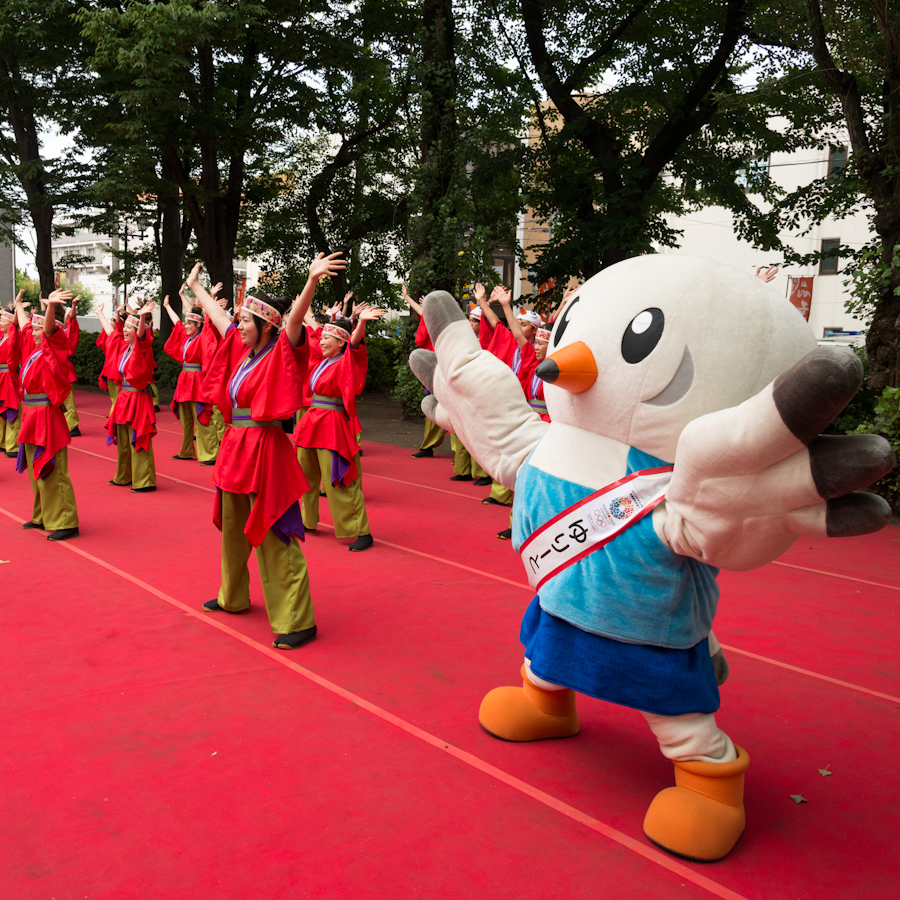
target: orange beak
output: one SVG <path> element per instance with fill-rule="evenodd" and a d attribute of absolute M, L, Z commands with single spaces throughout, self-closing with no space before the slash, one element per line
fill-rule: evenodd
<path fill-rule="evenodd" d="M 588 346 L 582 342 L 575 342 L 547 357 L 537 367 L 536 374 L 544 381 L 574 393 L 584 392 L 594 384 L 598 375 L 596 363 Z"/>

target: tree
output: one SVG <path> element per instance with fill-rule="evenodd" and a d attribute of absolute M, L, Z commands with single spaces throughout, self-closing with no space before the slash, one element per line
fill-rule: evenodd
<path fill-rule="evenodd" d="M 792 53 L 783 43 L 777 12 L 770 5 L 750 0 L 705 0 L 598 2 L 582 8 L 557 0 L 487 0 L 499 33 L 505 37 L 508 52 L 517 58 L 533 102 L 535 138 L 529 156 L 526 199 L 539 218 L 550 224 L 552 239 L 538 250 L 537 279 L 555 277 L 563 284 L 571 275 L 586 279 L 604 267 L 634 255 L 651 252 L 656 245 L 677 246 L 679 234 L 665 218 L 711 202 L 733 210 L 738 231 L 764 247 L 778 246 L 777 231 L 738 181 L 738 174 L 755 157 L 795 148 L 811 138 L 806 127 L 778 130 L 771 125 L 771 114 L 784 112 L 779 93 L 745 87 L 765 60 Z M 775 200 L 775 189 L 764 173 L 756 187 L 762 200 Z"/>
<path fill-rule="evenodd" d="M 215 3 L 210 0 L 172 0 L 166 3 L 134 0 L 121 8 L 84 10 L 79 17 L 84 33 L 95 45 L 93 64 L 100 70 L 117 71 L 123 80 L 114 93 L 126 112 L 118 133 L 132 142 L 158 148 L 167 163 L 162 178 L 170 175 L 185 204 L 203 261 L 212 280 L 224 282 L 223 295 L 233 297 L 233 259 L 238 232 L 245 209 L 271 196 L 277 185 L 264 165 L 268 150 L 288 123 L 306 123 L 316 91 L 304 76 L 316 69 L 315 54 L 327 52 L 332 43 L 325 20 L 328 7 L 319 1 L 299 6 L 286 0 L 267 0 L 265 6 L 249 0 Z"/>
<path fill-rule="evenodd" d="M 55 207 L 71 202 L 65 187 L 69 165 L 65 160 L 48 158 L 41 145 L 41 129 L 69 121 L 86 89 L 79 43 L 69 22 L 76 6 L 68 0 L 1 0 L 0 5 L 0 190 L 3 196 L 4 215 L 0 224 L 9 239 L 18 225 L 29 224 L 34 228 L 36 240 L 35 260 L 42 291 L 47 296 L 54 288 L 54 278 L 51 243 Z"/>
<path fill-rule="evenodd" d="M 359 298 L 393 306 L 396 299 L 388 289 L 393 259 L 404 235 L 408 219 L 414 123 L 411 118 L 416 21 L 408 3 L 368 0 L 348 9 L 334 28 L 337 36 L 327 57 L 322 59 L 317 75 L 323 86 L 311 120 L 314 129 L 298 130 L 273 151 L 268 164 L 278 181 L 277 194 L 261 207 L 246 235 L 247 249 L 266 260 L 267 284 L 288 294 L 305 284 L 308 259 L 318 253 L 345 252 L 351 265 L 322 288 L 331 300 L 341 297 L 350 286 Z"/>
<path fill-rule="evenodd" d="M 873 226 L 878 238 L 877 254 L 864 261 L 873 277 L 860 279 L 867 283 L 871 318 L 866 339 L 869 367 L 868 386 L 879 395 L 886 386 L 900 387 L 900 7 L 885 0 L 826 0 L 824 8 L 820 0 L 806 0 L 806 11 L 813 58 L 823 81 L 839 100 L 850 138 L 854 178 L 874 208 Z"/>

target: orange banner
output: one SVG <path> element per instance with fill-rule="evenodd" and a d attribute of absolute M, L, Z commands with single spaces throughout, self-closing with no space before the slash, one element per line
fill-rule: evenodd
<path fill-rule="evenodd" d="M 242 277 L 239 284 L 235 299 L 235 308 L 242 306 L 246 295 L 246 285 L 247 279 Z"/>
<path fill-rule="evenodd" d="M 791 289 L 789 297 L 790 302 L 800 311 L 805 320 L 809 321 L 809 316 L 812 297 L 814 275 L 806 277 L 791 277 Z"/>

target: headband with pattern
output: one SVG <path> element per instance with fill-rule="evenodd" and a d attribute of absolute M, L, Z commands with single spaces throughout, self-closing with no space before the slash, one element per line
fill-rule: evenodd
<path fill-rule="evenodd" d="M 282 316 L 276 309 L 267 303 L 255 297 L 248 295 L 246 298 L 242 308 L 246 309 L 252 314 L 260 317 L 277 329 L 281 327 L 282 323 Z"/>
<path fill-rule="evenodd" d="M 5 309 L 1 309 L 0 312 L 0 318 L 4 321 L 11 320 L 15 317 L 12 313 Z"/>
<path fill-rule="evenodd" d="M 203 316 L 192 312 L 190 312 L 185 315 L 185 321 L 194 323 L 199 325 L 203 325 Z"/>
<path fill-rule="evenodd" d="M 133 314 L 129 314 L 126 318 L 124 323 L 126 326 L 131 325 L 136 331 L 139 327 L 139 318 Z"/>
<path fill-rule="evenodd" d="M 333 324 L 325 324 L 322 329 L 322 334 L 328 334 L 342 341 L 348 342 L 351 336 L 346 330 Z"/>
<path fill-rule="evenodd" d="M 535 341 L 540 341 L 549 343 L 551 331 L 543 328 L 539 328 L 536 334 Z"/>
<path fill-rule="evenodd" d="M 45 317 L 43 315 L 35 313 L 31 317 L 31 322 L 32 326 L 40 327 L 43 326 Z"/>

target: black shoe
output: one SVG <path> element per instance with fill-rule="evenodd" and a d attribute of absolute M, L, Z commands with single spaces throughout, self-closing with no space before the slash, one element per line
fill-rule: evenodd
<path fill-rule="evenodd" d="M 35 523 L 31 521 L 26 522 L 22 523 L 22 528 L 27 530 L 28 529 L 43 529 L 43 523 Z"/>
<path fill-rule="evenodd" d="M 54 541 L 62 541 L 79 536 L 79 528 L 75 528 L 56 530 L 47 536 L 47 540 Z"/>
<path fill-rule="evenodd" d="M 217 463 L 215 458 L 211 460 L 200 461 L 200 465 L 205 466 L 213 466 Z"/>
<path fill-rule="evenodd" d="M 319 493 L 319 497 L 325 497 L 327 496 L 325 492 L 320 490 Z"/>
<path fill-rule="evenodd" d="M 505 505 L 496 499 L 490 496 L 480 501 L 484 505 L 501 505 L 501 506 Z"/>
<path fill-rule="evenodd" d="M 75 426 L 74 428 L 70 430 L 70 437 L 78 437 L 82 436 L 79 426 Z"/>
<path fill-rule="evenodd" d="M 158 413 L 159 411 L 160 413 L 160 406 L 158 405 L 154 405 L 154 411 Z"/>
<path fill-rule="evenodd" d="M 511 540 L 512 533 L 510 527 L 504 530 L 497 533 L 497 537 L 502 540 Z"/>
<path fill-rule="evenodd" d="M 177 454 L 170 457 L 173 459 L 178 460 L 193 461 L 195 457 L 183 457 L 179 455 L 181 454 Z"/>
<path fill-rule="evenodd" d="M 273 647 L 280 649 L 297 649 L 315 638 L 317 634 L 317 625 L 305 630 L 276 637 L 273 643 Z"/>
<path fill-rule="evenodd" d="M 419 449 L 417 453 L 411 454 L 411 458 L 433 458 L 433 449 L 427 448 L 429 449 Z"/>
<path fill-rule="evenodd" d="M 485 477 L 481 477 L 475 480 L 473 483 L 474 486 L 482 487 L 492 485 L 492 479 L 486 475 Z"/>
<path fill-rule="evenodd" d="M 469 475 L 453 475 L 449 480 L 454 482 L 473 481 L 473 476 Z"/>
<path fill-rule="evenodd" d="M 107 483 L 114 486 L 129 486 L 133 483 L 132 482 L 120 483 L 113 481 L 115 480 L 111 480 Z"/>
<path fill-rule="evenodd" d="M 202 604 L 202 610 L 209 612 L 226 612 L 232 614 L 240 614 L 248 612 L 250 608 L 248 600 L 248 605 L 245 609 L 233 611 L 225 609 L 219 605 L 217 599 L 213 599 Z"/>
<path fill-rule="evenodd" d="M 5 451 L 5 453 L 6 457 L 11 458 L 17 458 L 18 456 L 18 452 L 16 451 Z"/>
<path fill-rule="evenodd" d="M 132 488 L 130 492 L 137 493 L 144 493 L 153 492 L 157 490 L 156 486 L 145 486 L 147 487 L 136 488 Z"/>
<path fill-rule="evenodd" d="M 360 552 L 373 547 L 374 541 L 371 534 L 359 536 L 354 543 L 349 546 L 348 550 L 355 552 Z"/>

